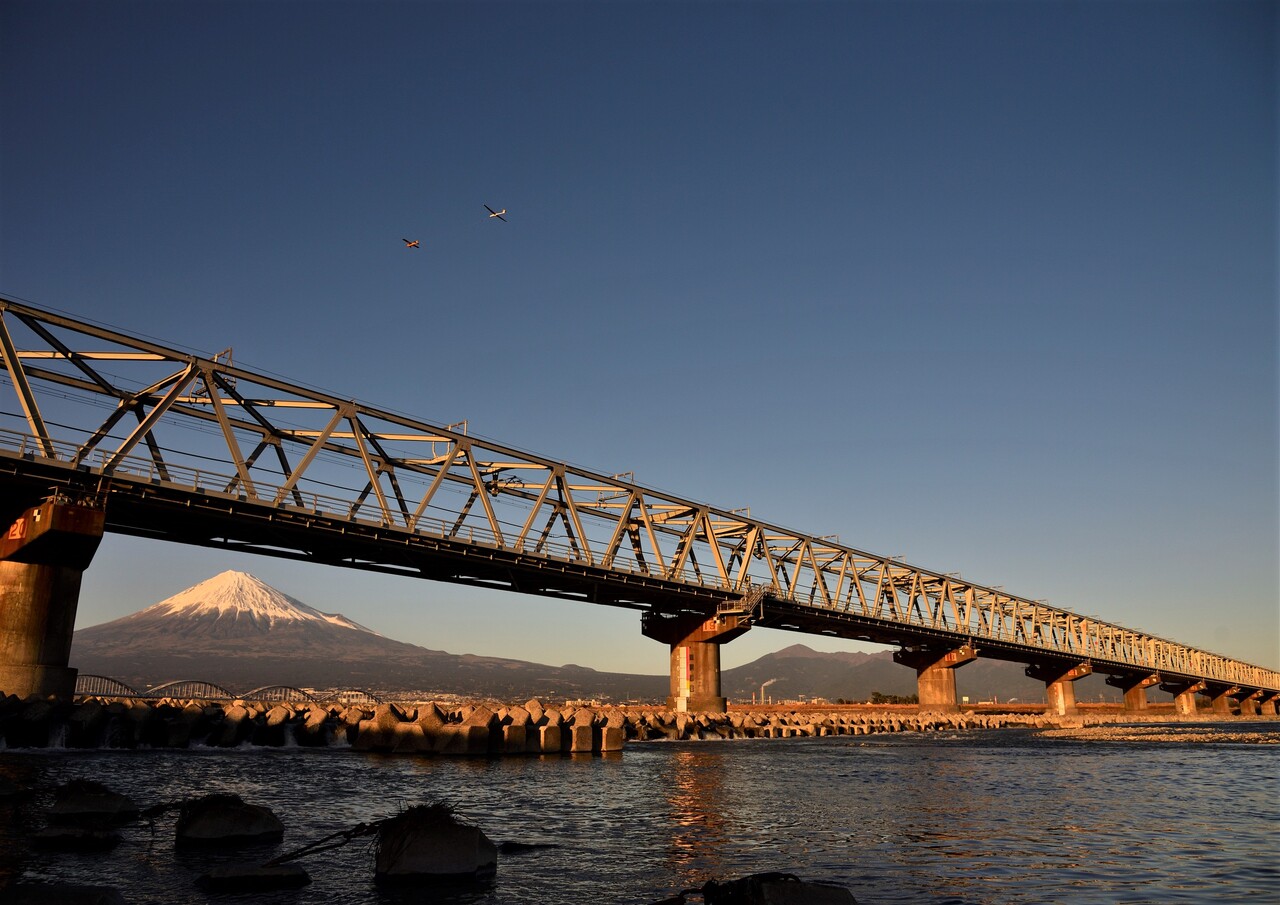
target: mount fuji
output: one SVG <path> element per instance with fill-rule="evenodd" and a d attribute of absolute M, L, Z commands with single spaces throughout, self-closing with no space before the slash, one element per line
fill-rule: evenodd
<path fill-rule="evenodd" d="M 456 655 L 390 639 L 340 614 L 325 613 L 282 593 L 246 572 L 226 571 L 129 616 L 74 632 L 70 664 L 82 673 L 111 676 L 139 688 L 177 679 L 201 679 L 238 691 L 261 685 L 280 684 L 318 688 L 350 687 L 440 694 L 584 697 L 607 694 L 619 681 L 635 694 L 662 696 L 668 681 L 664 676 L 621 676 L 577 666 L 552 667 L 525 661 L 470 655 Z"/>
<path fill-rule="evenodd" d="M 339 614 L 326 614 L 278 591 L 246 572 L 226 571 L 143 610 L 99 627 L 95 631 L 111 626 L 129 630 L 134 636 L 153 637 L 156 629 L 168 634 L 177 626 L 185 637 L 213 639 L 238 639 L 284 631 L 302 632 L 315 638 L 347 637 L 345 632 L 334 632 L 333 628 L 358 631 L 373 635 L 377 633 Z"/>

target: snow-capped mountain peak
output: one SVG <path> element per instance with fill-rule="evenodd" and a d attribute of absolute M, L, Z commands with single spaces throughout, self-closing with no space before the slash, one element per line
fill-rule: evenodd
<path fill-rule="evenodd" d="M 324 613 L 278 591 L 246 572 L 225 571 L 139 612 L 134 617 L 162 617 L 213 618 L 233 622 L 249 622 L 267 629 L 292 623 L 323 623 L 373 634 L 377 633 L 339 614 Z"/>

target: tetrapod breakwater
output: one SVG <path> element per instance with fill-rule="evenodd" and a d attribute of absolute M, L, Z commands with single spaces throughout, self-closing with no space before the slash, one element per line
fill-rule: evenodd
<path fill-rule="evenodd" d="M 0 701 L 0 738 L 5 748 L 163 748 L 264 746 L 337 747 L 396 754 L 500 756 L 619 753 L 627 742 L 871 735 L 881 733 L 1060 727 L 1065 721 L 1031 713 L 957 714 L 797 709 L 731 710 L 727 713 L 690 713 L 659 707 L 553 705 L 534 700 L 512 705 L 484 701 L 462 705 L 433 702 L 364 704 L 337 704 L 88 697 L 71 702 L 10 696 Z"/>

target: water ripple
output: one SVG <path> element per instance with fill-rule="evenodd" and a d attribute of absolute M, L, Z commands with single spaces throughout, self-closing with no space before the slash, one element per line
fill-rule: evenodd
<path fill-rule="evenodd" d="M 1274 856 L 1280 805 L 1275 747 L 1239 745 L 1086 744 L 1019 733 L 973 733 L 944 738 L 905 735 L 854 743 L 842 738 L 777 740 L 761 743 L 631 745 L 622 757 L 474 760 L 386 757 L 339 750 L 0 752 L 0 775 L 38 790 L 26 803 L 0 802 L 0 886 L 12 879 L 97 883 L 110 867 L 135 903 L 209 903 L 192 881 L 221 856 L 179 856 L 173 849 L 171 822 L 129 831 L 111 856 L 56 856 L 31 850 L 26 840 L 40 827 L 54 787 L 75 778 L 94 778 L 146 805 L 225 790 L 273 808 L 289 828 L 285 840 L 263 858 L 426 800 L 444 800 L 495 840 L 542 847 L 503 857 L 495 886 L 446 899 L 482 905 L 603 902 L 642 905 L 705 882 L 762 870 L 782 870 L 847 886 L 862 904 L 1152 903 L 1182 905 L 1238 900 L 1273 901 L 1280 875 Z M 305 863 L 315 882 L 301 892 L 254 898 L 255 903 L 354 905 L 401 902 L 374 889 L 368 847 L 352 846 Z"/>

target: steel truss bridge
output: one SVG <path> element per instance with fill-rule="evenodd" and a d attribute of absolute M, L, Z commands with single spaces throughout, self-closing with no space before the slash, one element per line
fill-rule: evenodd
<path fill-rule="evenodd" d="M 213 356 L 200 355 L 0 298 L 0 401 L 0 521 L 5 525 L 52 494 L 101 507 L 110 532 L 642 610 L 648 622 L 699 616 L 910 647 L 971 647 L 988 656 L 1028 663 L 1085 664 L 1094 671 L 1166 682 L 1216 683 L 1273 698 L 1280 689 L 1280 673 L 961 579 L 755 519 L 745 510 L 720 509 L 641 486 L 628 474 L 599 474 L 472 436 L 466 424 L 436 425 L 234 366 L 230 350 Z"/>

